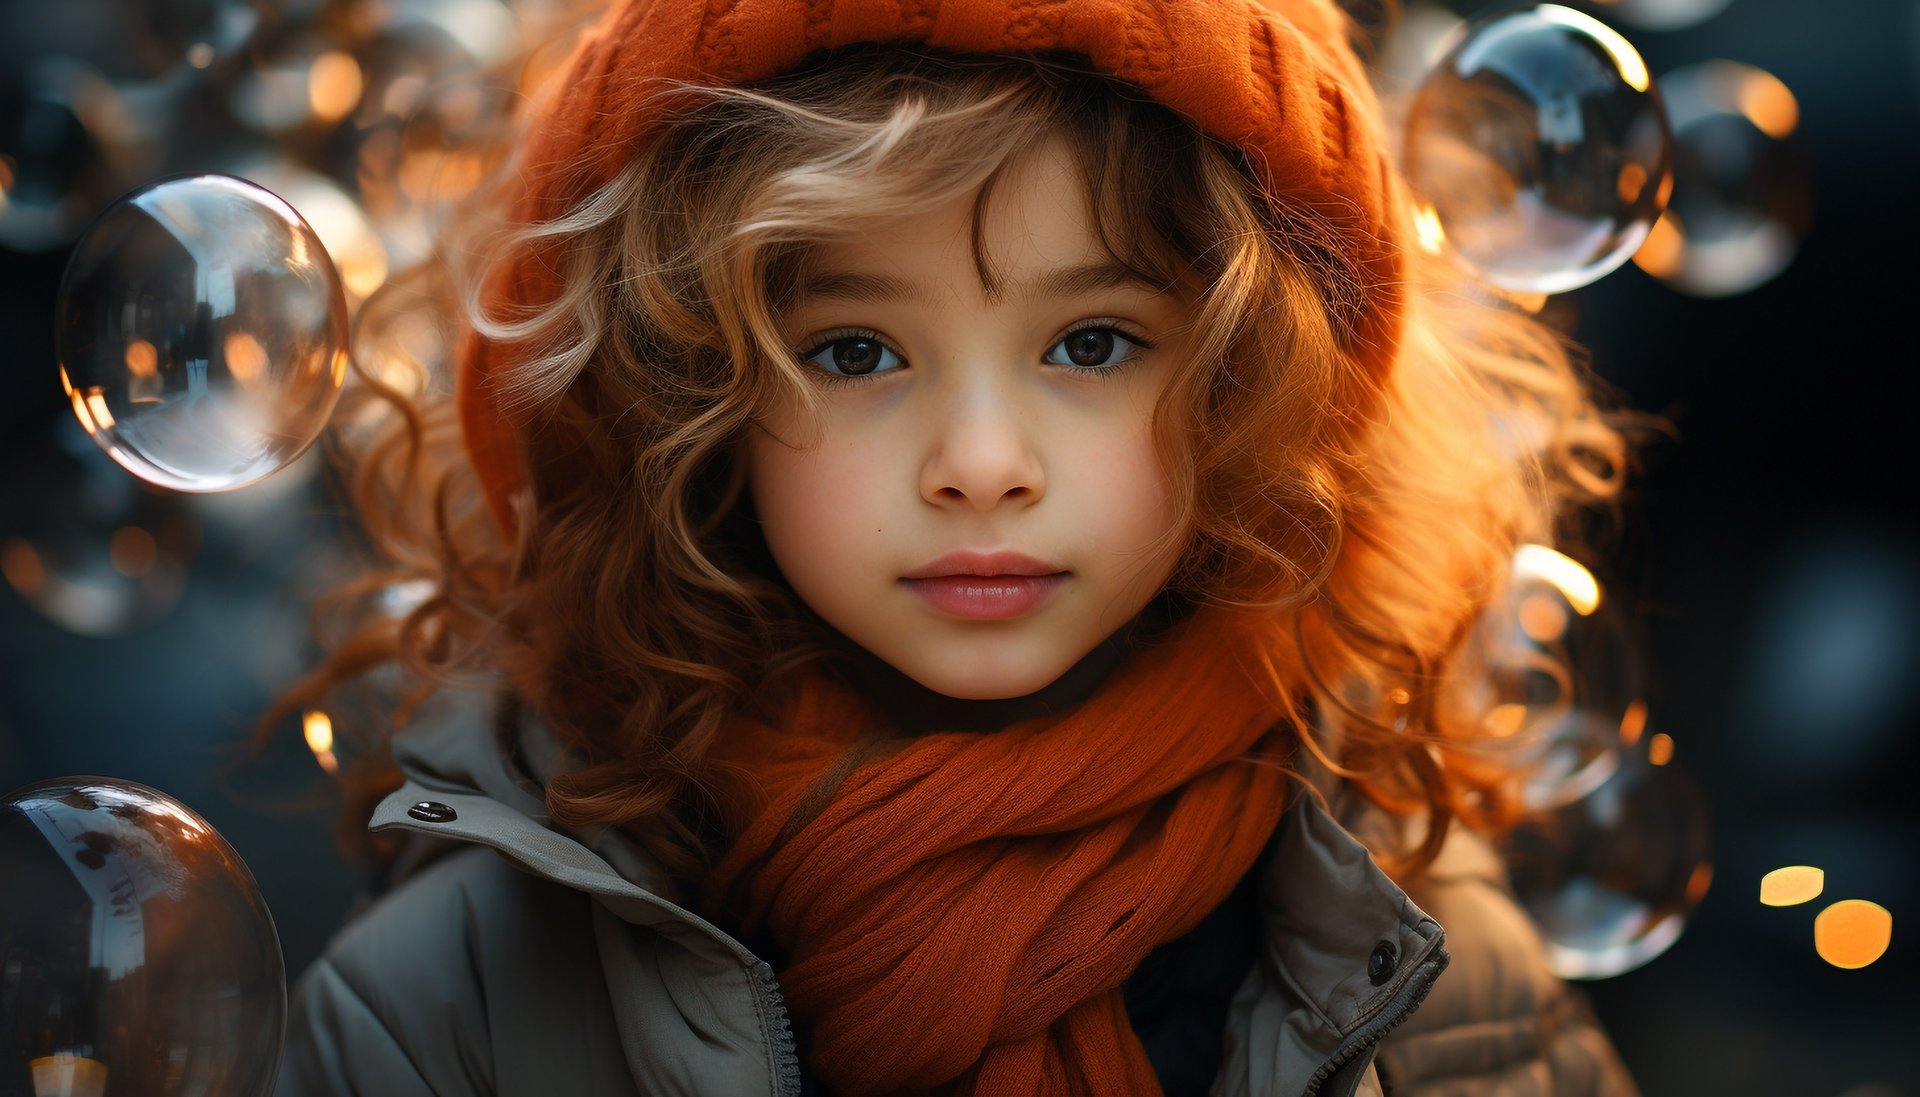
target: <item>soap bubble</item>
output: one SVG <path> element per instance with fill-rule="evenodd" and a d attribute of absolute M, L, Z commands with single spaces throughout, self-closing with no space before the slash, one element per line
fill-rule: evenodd
<path fill-rule="evenodd" d="M 157 790 L 122 779 L 80 776 L 38 782 L 11 793 L 0 806 L 0 940 L 5 942 L 6 967 L 0 973 L 0 1092 L 258 1097 L 270 1090 L 284 1033 L 286 1009 L 284 966 L 273 922 L 247 867 L 217 832 L 195 813 Z"/>
<path fill-rule="evenodd" d="M 1695 296 L 1718 297 L 1748 292 L 1771 279 L 1790 265 L 1811 218 L 1812 190 L 1807 155 L 1797 136 L 1799 111 L 1795 98 L 1782 82 L 1763 70 L 1726 60 L 1712 60 L 1677 70 L 1661 80 L 1675 141 L 1675 188 L 1672 203 L 1634 258 L 1637 265 L 1676 289 Z"/>
<path fill-rule="evenodd" d="M 1607 0 L 1608 10 L 1617 14 L 1623 20 L 1650 30 L 1671 31 L 1687 28 L 1718 15 L 1730 5 L 1733 0 Z"/>
<path fill-rule="evenodd" d="M 1704 801 L 1682 771 L 1672 765 L 1673 740 L 1650 729 L 1645 658 L 1622 603 L 1580 562 L 1541 544 L 1521 544 L 1513 556 L 1506 588 L 1480 619 L 1468 654 L 1477 662 L 1464 675 L 1484 692 L 1473 700 L 1485 715 L 1486 735 L 1479 745 L 1488 759 L 1520 774 L 1522 819 L 1501 841 L 1516 894 L 1540 928 L 1549 966 L 1563 978 L 1606 978 L 1640 966 L 1670 947 L 1710 883 Z"/>
<path fill-rule="evenodd" d="M 63 385 L 82 425 L 116 461 L 148 482 L 181 491 L 206 492 L 239 488 L 273 473 L 299 457 L 323 431 L 343 385 L 346 370 L 347 310 L 340 276 L 316 233 L 286 201 L 242 179 L 217 174 L 170 178 L 134 192 L 109 207 L 83 235 L 67 267 L 56 308 L 56 335 Z"/>
<path fill-rule="evenodd" d="M 1660 758 L 1662 745 L 1670 755 L 1671 740 L 1656 734 L 1628 753 L 1619 767 L 1588 794 L 1559 808 L 1527 816 L 1500 842 L 1516 896 L 1541 930 L 1548 966 L 1563 979 L 1606 979 L 1644 965 L 1671 947 L 1711 885 L 1709 826 L 1704 799 L 1692 779 L 1676 763 Z"/>
<path fill-rule="evenodd" d="M 119 92 L 96 72 L 68 58 L 51 57 L 9 65 L 0 60 L 0 249 L 26 253 L 54 251 L 72 242 L 92 209 L 114 191 L 111 144 L 89 119 L 113 118 L 125 108 Z"/>
<path fill-rule="evenodd" d="M 189 569 L 201 539 L 200 524 L 185 496 L 157 489 L 128 476 L 96 447 L 69 413 L 50 421 L 51 431 L 20 439 L 23 443 L 0 467 L 0 575 L 21 600 L 59 627 L 86 637 L 121 636 L 154 623 L 177 605 L 186 585 Z"/>
<path fill-rule="evenodd" d="M 1583 564 L 1540 544 L 1522 544 L 1513 557 L 1506 590 L 1490 604 L 1478 625 L 1471 655 L 1480 662 L 1469 676 L 1482 690 L 1475 707 L 1484 714 L 1486 736 L 1478 748 L 1504 766 L 1525 772 L 1523 802 L 1530 811 L 1553 810 L 1586 796 L 1616 773 L 1625 752 L 1639 744 L 1647 729 L 1646 675 L 1641 652 L 1624 611 Z"/>
<path fill-rule="evenodd" d="M 64 56 L 78 58 L 97 66 L 115 81 L 158 81 L 182 71 L 200 70 L 239 51 L 249 42 L 260 23 L 261 9 L 285 7 L 279 0 L 166 0 L 59 0 L 57 15 L 49 10 L 53 4 L 0 4 L 0 70 L 29 57 Z"/>
<path fill-rule="evenodd" d="M 1442 239 L 1490 281 L 1506 289 L 1530 293 L 1558 293 L 1586 285 L 1616 268 L 1638 248 L 1665 204 L 1671 183 L 1671 138 L 1661 99 L 1640 56 L 1620 34 L 1582 12 L 1547 4 L 1470 23 L 1420 88 L 1408 121 L 1404 168 L 1417 197 L 1415 220 L 1422 245 L 1437 249 Z"/>

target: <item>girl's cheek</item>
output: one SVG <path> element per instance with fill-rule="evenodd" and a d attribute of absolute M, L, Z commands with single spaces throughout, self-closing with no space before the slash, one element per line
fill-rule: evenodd
<path fill-rule="evenodd" d="M 762 433 L 748 447 L 748 486 L 767 541 L 784 568 L 813 569 L 815 556 L 826 557 L 846 548 L 851 533 L 883 524 L 871 512 L 885 496 L 877 479 L 889 468 L 853 440 L 836 437 L 830 426 L 819 445 L 807 450 L 793 450 Z"/>

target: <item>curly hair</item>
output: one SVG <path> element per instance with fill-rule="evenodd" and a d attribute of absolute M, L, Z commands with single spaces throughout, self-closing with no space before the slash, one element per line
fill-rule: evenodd
<path fill-rule="evenodd" d="M 1261 607 L 1289 615 L 1317 720 L 1341 730 L 1333 758 L 1302 719 L 1299 743 L 1394 814 L 1428 813 L 1425 842 L 1382 866 L 1408 877 L 1432 862 L 1452 820 L 1494 833 L 1518 818 L 1516 773 L 1476 746 L 1488 733 L 1469 640 L 1522 542 L 1555 543 L 1572 511 L 1616 497 L 1633 454 L 1576 348 L 1525 310 L 1506 306 L 1445 258 L 1409 247 L 1403 344 L 1384 384 L 1359 366 L 1348 328 L 1360 286 L 1324 221 L 1266 198 L 1238 153 L 1137 91 L 1061 57 L 973 57 L 876 47 L 839 51 L 800 72 L 748 89 L 675 86 L 671 117 L 619 176 L 561 219 L 533 226 L 504 223 L 512 160 L 456 220 L 443 252 L 366 302 L 355 330 L 364 392 L 338 438 L 359 516 L 384 565 L 342 593 L 349 599 L 409 581 L 432 593 L 403 616 L 373 613 L 260 726 L 377 666 L 396 665 L 412 686 L 396 717 L 433 690 L 479 681 L 526 699 L 584 763 L 546 788 L 549 815 L 564 826 L 619 825 L 682 881 L 712 863 L 713 794 L 703 761 L 726 712 L 778 698 L 781 686 L 834 651 L 830 630 L 780 578 L 750 513 L 739 450 L 749 427 L 780 399 L 818 400 L 775 322 L 812 248 L 859 223 L 974 194 L 975 259 L 987 279 L 979 216 L 1006 167 L 1049 137 L 1065 137 L 1082 172 L 1089 211 L 1111 256 L 1159 284 L 1197 284 L 1195 368 L 1174 381 L 1155 412 L 1154 437 L 1192 541 L 1167 589 L 1193 601 Z M 397 334 L 426 316 L 443 348 L 463 329 L 530 348 L 505 395 L 520 423 L 527 478 L 510 540 L 494 523 L 464 449 L 445 370 Z M 478 305 L 491 260 L 518 246 L 564 240 L 562 297 L 526 315 L 486 316 Z M 400 783 L 377 744 L 353 772 L 343 834 L 364 823 L 367 800 Z"/>

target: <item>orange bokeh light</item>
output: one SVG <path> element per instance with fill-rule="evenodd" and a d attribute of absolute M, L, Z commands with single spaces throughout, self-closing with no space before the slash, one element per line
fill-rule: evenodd
<path fill-rule="evenodd" d="M 1866 900 L 1849 899 L 1837 902 L 1822 910 L 1815 920 L 1815 947 L 1820 956 L 1834 966 L 1846 969 L 1857 969 L 1870 965 L 1882 956 L 1890 944 L 1892 919 L 1890 912 L 1878 904 Z"/>

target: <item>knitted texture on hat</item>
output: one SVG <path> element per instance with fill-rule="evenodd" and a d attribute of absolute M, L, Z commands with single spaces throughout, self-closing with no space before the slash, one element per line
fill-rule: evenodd
<path fill-rule="evenodd" d="M 582 42 L 530 122 L 514 219 L 526 224 L 557 219 L 616 175 L 660 120 L 660 100 L 647 98 L 668 80 L 736 87 L 796 70 L 815 51 L 863 43 L 901 43 L 975 54 L 1069 53 L 1084 56 L 1095 70 L 1135 85 L 1209 134 L 1241 150 L 1273 201 L 1305 210 L 1337 230 L 1341 262 L 1358 280 L 1343 334 L 1350 351 L 1383 377 L 1396 349 L 1403 302 L 1399 250 L 1403 218 L 1375 101 L 1362 67 L 1348 42 L 1346 16 L 1329 0 L 619 0 Z M 501 407 L 496 379 L 514 368 L 522 347 L 492 343 L 470 334 L 463 341 L 457 359 L 460 418 L 471 458 L 502 529 L 513 528 L 508 498 L 526 482 L 515 426 Z M 493 316 L 547 303 L 559 295 L 554 265 L 531 247 L 505 260 L 482 292 L 482 306 Z"/>

